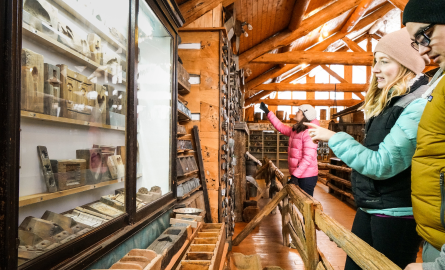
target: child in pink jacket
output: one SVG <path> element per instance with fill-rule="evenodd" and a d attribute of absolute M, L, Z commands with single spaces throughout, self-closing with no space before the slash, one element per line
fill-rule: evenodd
<path fill-rule="evenodd" d="M 297 122 L 293 127 L 286 126 L 276 117 L 274 113 L 269 111 L 266 105 L 262 102 L 260 107 L 266 114 L 269 120 L 276 129 L 281 133 L 289 137 L 288 154 L 288 160 L 289 172 L 291 175 L 291 179 L 289 182 L 297 185 L 310 195 L 313 196 L 315 186 L 317 182 L 318 178 L 317 144 L 313 142 L 309 134 L 309 129 L 302 123 L 309 122 L 318 125 L 320 124 L 316 118 L 316 111 L 314 107 L 306 104 L 299 107 L 299 111 L 294 118 Z"/>

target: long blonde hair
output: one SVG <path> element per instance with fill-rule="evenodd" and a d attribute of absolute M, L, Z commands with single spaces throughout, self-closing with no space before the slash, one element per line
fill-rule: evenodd
<path fill-rule="evenodd" d="M 399 96 L 403 95 L 407 93 L 409 89 L 409 82 L 416 77 L 415 73 L 405 67 L 402 64 L 399 72 L 395 80 L 382 89 L 378 88 L 377 77 L 373 74 L 370 85 L 365 97 L 364 105 L 359 109 L 364 109 L 365 115 L 367 119 L 378 115 L 382 112 L 393 97 Z M 390 92 L 391 88 L 394 91 Z"/>

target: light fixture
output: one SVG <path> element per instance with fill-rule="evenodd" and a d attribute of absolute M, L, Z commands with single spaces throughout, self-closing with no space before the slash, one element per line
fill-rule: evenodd
<path fill-rule="evenodd" d="M 242 34 L 246 37 L 248 37 L 248 35 L 247 31 L 248 29 L 249 31 L 253 30 L 253 26 L 245 21 L 243 22 L 241 22 L 237 21 L 237 22 L 239 26 L 239 28 L 238 28 L 241 33 L 239 34 L 244 33 Z M 244 28 L 244 26 L 248 26 L 247 27 L 247 30 Z"/>
<path fill-rule="evenodd" d="M 248 34 L 245 30 L 243 33 L 245 37 L 248 37 Z"/>

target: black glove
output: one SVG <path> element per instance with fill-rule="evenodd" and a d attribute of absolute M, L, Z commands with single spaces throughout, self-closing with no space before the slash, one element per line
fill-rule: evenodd
<path fill-rule="evenodd" d="M 266 116 L 269 112 L 268 107 L 262 102 L 261 101 L 260 109 L 264 111 L 266 114 Z"/>

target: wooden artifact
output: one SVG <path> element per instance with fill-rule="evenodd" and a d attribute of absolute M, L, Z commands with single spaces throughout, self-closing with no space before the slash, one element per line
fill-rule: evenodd
<path fill-rule="evenodd" d="M 149 192 L 148 189 L 143 187 L 138 190 L 137 194 L 137 198 L 147 203 L 154 201 L 158 199 L 162 196 L 162 192 L 160 187 L 156 186 L 153 186 Z"/>
<path fill-rule="evenodd" d="M 176 159 L 176 170 L 178 178 L 180 176 L 184 176 L 185 174 L 185 173 L 182 166 L 181 161 L 181 160 L 178 156 Z"/>
<path fill-rule="evenodd" d="M 47 187 L 48 192 L 52 193 L 58 191 L 57 186 L 56 179 L 53 172 L 53 171 L 46 146 L 37 146 L 37 149 L 41 166 L 45 183 Z"/>
<path fill-rule="evenodd" d="M 87 77 L 83 75 L 68 69 L 66 65 L 62 64 L 63 65 L 57 65 L 60 69 L 61 90 L 60 93 L 60 104 L 62 116 L 68 118 L 86 121 L 89 121 L 91 116 L 91 109 L 95 103 L 95 99 L 92 99 L 90 93 L 93 89 L 92 84 Z"/>
<path fill-rule="evenodd" d="M 57 112 L 59 107 L 60 89 L 60 68 L 56 66 L 50 64 L 44 63 L 44 113 L 53 116 L 57 116 Z"/>
<path fill-rule="evenodd" d="M 185 254 L 182 258 L 180 263 L 176 270 L 197 269 L 203 269 L 216 270 L 220 268 L 226 238 L 225 227 L 223 223 L 207 223 L 202 225 L 201 229 L 197 232 L 197 236 L 193 240 Z"/>
<path fill-rule="evenodd" d="M 108 167 L 108 157 L 115 155 L 116 148 L 115 146 L 97 145 L 93 145 L 93 148 L 100 148 L 102 159 L 101 171 L 102 175 L 101 181 L 107 181 L 111 179 L 111 176 L 110 171 Z"/>
<path fill-rule="evenodd" d="M 44 63 L 43 56 L 32 51 L 27 49 L 22 49 L 21 58 L 21 109 L 24 110 L 31 111 L 39 113 L 44 113 Z"/>
<path fill-rule="evenodd" d="M 123 214 L 124 214 L 124 212 L 101 202 L 97 202 L 87 206 L 87 208 L 92 209 L 90 210 L 95 211 L 97 212 L 113 218 L 117 217 Z"/>
<path fill-rule="evenodd" d="M 106 87 L 102 85 L 98 84 L 92 84 L 92 91 L 97 93 L 97 96 L 92 109 L 92 114 L 91 121 L 94 122 L 99 123 L 106 124 L 107 115 L 108 115 L 107 99 L 107 95 L 108 95 Z"/>
<path fill-rule="evenodd" d="M 101 202 L 108 205 L 121 211 L 125 211 L 125 195 L 121 193 L 117 195 L 109 195 L 103 196 L 101 197 L 100 202 Z"/>
<path fill-rule="evenodd" d="M 59 22 L 58 17 L 58 11 L 55 7 L 50 4 L 45 0 L 24 0 L 23 10 L 27 12 L 31 17 L 28 24 L 34 28 L 44 33 L 50 37 L 56 40 L 58 35 L 57 32 Z M 42 24 L 43 21 L 46 24 Z"/>
<path fill-rule="evenodd" d="M 30 216 L 26 218 L 25 218 L 19 227 L 19 230 L 24 230 L 35 234 L 41 238 L 45 240 L 53 241 L 52 237 L 64 231 L 62 227 L 57 224 L 53 222 L 41 219 L 35 218 Z"/>
<path fill-rule="evenodd" d="M 123 164 L 125 165 L 126 163 L 126 147 L 124 146 L 117 146 L 116 149 L 116 155 L 120 155 L 122 159 Z"/>
<path fill-rule="evenodd" d="M 117 74 L 118 66 L 120 66 L 121 61 L 121 57 L 115 52 L 111 50 L 107 50 L 103 52 L 103 65 L 106 65 L 107 67 L 107 72 L 113 75 L 115 75 Z"/>
<path fill-rule="evenodd" d="M 92 33 L 88 33 L 87 39 L 90 52 L 91 52 L 91 59 L 98 64 L 102 65 L 103 64 L 102 62 L 103 56 L 102 49 L 101 38 L 96 34 Z"/>
<path fill-rule="evenodd" d="M 97 227 L 107 222 L 111 219 L 111 217 L 103 215 L 99 213 L 79 207 L 76 207 L 71 213 L 65 214 L 65 216 L 70 217 L 77 222 L 80 223 L 93 227 Z"/>
<path fill-rule="evenodd" d="M 230 269 L 233 270 L 239 270 L 243 269 L 248 270 L 261 270 L 263 269 L 261 263 L 260 256 L 256 254 L 252 255 L 245 255 L 241 253 L 234 253 L 231 255 L 230 264 Z"/>
<path fill-rule="evenodd" d="M 63 22 L 59 22 L 58 27 L 59 32 L 58 41 L 63 44 L 87 57 L 91 57 L 90 48 L 89 50 L 88 42 L 85 40 L 80 38 L 80 37 L 73 29 L 73 28 L 68 25 L 64 24 Z"/>
<path fill-rule="evenodd" d="M 57 185 L 59 191 L 64 190 L 75 188 L 86 184 L 86 161 L 83 159 L 69 159 L 67 160 L 50 160 L 51 166 L 53 170 Z"/>
<path fill-rule="evenodd" d="M 165 255 L 162 259 L 161 265 L 161 269 L 165 269 L 165 268 L 170 262 L 173 256 L 180 250 L 184 243 L 187 239 L 187 231 L 186 227 L 171 227 L 164 231 L 147 249 L 155 251 L 158 255 L 159 254 Z"/>
<path fill-rule="evenodd" d="M 86 183 L 89 184 L 95 184 L 100 182 L 102 178 L 102 156 L 101 149 L 99 148 L 93 148 L 91 149 L 84 149 L 76 150 L 76 158 L 78 159 L 82 159 L 86 161 Z"/>
<path fill-rule="evenodd" d="M 41 218 L 41 219 L 49 221 L 55 223 L 61 227 L 65 231 L 66 231 L 71 234 L 77 234 L 80 232 L 86 232 L 85 229 L 90 229 L 91 227 L 85 224 L 79 223 L 70 217 L 69 217 L 49 211 L 46 211 L 42 217 Z"/>
<path fill-rule="evenodd" d="M 123 179 L 125 176 L 125 167 L 123 163 L 122 159 L 120 155 L 113 155 L 108 157 L 107 163 L 112 179 Z"/>

